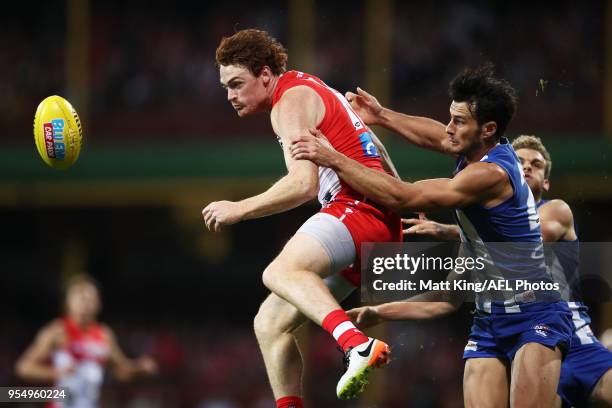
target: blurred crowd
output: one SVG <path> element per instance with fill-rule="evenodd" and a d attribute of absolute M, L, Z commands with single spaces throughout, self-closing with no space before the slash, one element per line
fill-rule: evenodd
<path fill-rule="evenodd" d="M 390 105 L 400 110 L 447 119 L 447 82 L 463 67 L 491 60 L 519 91 L 521 103 L 514 129 L 565 133 L 578 132 L 594 134 L 601 130 L 604 45 L 604 2 L 558 2 L 552 7 L 547 3 L 532 2 L 527 8 L 519 3 L 438 1 L 423 3 L 395 1 L 392 6 L 392 52 L 390 64 L 381 63 L 379 74 L 390 78 L 392 91 Z M 241 28 L 258 27 L 270 31 L 289 48 L 289 68 L 301 68 L 292 65 L 291 48 L 300 44 L 288 44 L 289 2 L 271 0 L 256 3 L 190 2 L 91 2 L 89 66 L 90 104 L 87 126 L 91 135 L 99 140 L 110 138 L 216 138 L 234 136 L 265 137 L 270 131 L 266 119 L 238 121 L 225 99 L 214 63 L 214 51 L 221 38 Z M 36 103 L 47 95 L 66 92 L 65 57 L 66 16 L 63 1 L 46 2 L 32 11 L 25 3 L 0 17 L 0 70 L 3 79 L 0 83 L 0 126 L 4 127 L 2 137 L 10 143 L 29 126 Z M 314 2 L 316 9 L 313 73 L 342 92 L 365 84 L 365 39 L 369 31 L 383 29 L 369 26 L 363 2 Z M 38 24 L 22 24 L 33 17 Z"/>

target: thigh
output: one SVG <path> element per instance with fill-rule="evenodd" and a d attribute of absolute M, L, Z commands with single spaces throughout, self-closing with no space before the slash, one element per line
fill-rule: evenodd
<path fill-rule="evenodd" d="M 463 388 L 464 392 L 464 403 L 467 408 L 481 408 L 486 407 L 499 408 L 508 406 L 508 386 L 509 380 L 507 363 L 498 358 L 471 358 L 466 360 L 464 372 Z"/>
<path fill-rule="evenodd" d="M 275 261 L 284 267 L 294 270 L 306 270 L 314 272 L 323 278 L 338 272 L 355 262 L 356 253 L 355 248 L 351 235 L 346 226 L 333 215 L 318 212 L 304 223 L 287 243 Z"/>
<path fill-rule="evenodd" d="M 326 252 L 329 258 L 331 265 L 331 272 L 336 273 L 350 265 L 356 260 L 356 246 L 349 228 L 335 216 L 327 213 L 319 212 L 307 220 L 298 230 L 296 235 L 301 234 L 309 235 L 318 241 Z"/>
<path fill-rule="evenodd" d="M 591 395 L 592 397 L 592 401 L 600 404 L 607 407 L 612 407 L 612 367 L 605 372 L 605 373 L 598 381 L 595 386 Z"/>
<path fill-rule="evenodd" d="M 537 343 L 525 343 L 518 351 L 515 355 L 512 363 L 510 397 L 511 406 L 529 407 L 530 406 L 553 406 L 559 381 L 562 355 L 558 347 L 553 348 Z"/>
<path fill-rule="evenodd" d="M 612 406 L 612 360 L 612 353 L 596 340 L 589 337 L 581 337 L 574 335 L 571 347 L 561 366 L 561 374 L 557 393 L 565 400 L 567 406 L 589 406 L 589 400 L 596 401 Z M 586 340 L 593 343 L 582 342 Z"/>

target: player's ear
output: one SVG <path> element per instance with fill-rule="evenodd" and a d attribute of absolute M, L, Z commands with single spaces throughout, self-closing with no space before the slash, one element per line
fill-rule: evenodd
<path fill-rule="evenodd" d="M 271 82 L 273 74 L 269 66 L 265 65 L 262 69 L 260 73 L 260 76 L 262 80 L 263 85 L 266 86 Z"/>
<path fill-rule="evenodd" d="M 497 125 L 496 122 L 492 121 L 483 124 L 481 128 L 482 129 L 482 133 L 485 138 L 489 138 L 496 134 L 497 129 Z"/>
<path fill-rule="evenodd" d="M 548 179 L 544 179 L 543 182 L 543 187 L 544 191 L 548 192 L 550 187 L 550 184 Z"/>

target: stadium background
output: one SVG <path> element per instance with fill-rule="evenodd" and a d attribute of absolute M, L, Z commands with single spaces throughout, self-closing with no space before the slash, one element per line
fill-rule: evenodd
<path fill-rule="evenodd" d="M 226 100 L 214 63 L 214 51 L 221 37 L 244 27 L 266 28 L 289 49 L 289 67 L 311 72 L 342 92 L 362 86 L 393 109 L 446 121 L 448 113 L 447 83 L 462 67 L 490 60 L 520 92 L 519 110 L 507 133 L 511 137 L 523 133 L 540 135 L 554 157 L 551 197 L 561 197 L 572 205 L 583 241 L 612 241 L 612 186 L 609 179 L 612 162 L 612 1 L 500 2 L 432 1 L 425 4 L 387 0 L 332 2 L 305 0 L 246 2 L 64 1 L 18 2 L 0 15 L 0 136 L 3 157 L 0 161 L 1 288 L 0 385 L 22 385 L 13 375 L 14 361 L 41 326 L 61 311 L 59 286 L 64 278 L 85 269 L 101 283 L 104 308 L 101 318 L 117 331 L 121 346 L 132 356 L 148 353 L 160 361 L 161 375 L 124 386 L 109 379 L 103 389 L 103 407 L 190 407 L 209 408 L 270 407 L 272 402 L 250 322 L 266 292 L 259 278 L 263 269 L 299 224 L 318 208 L 313 204 L 277 216 L 238 224 L 217 235 L 205 231 L 200 212 L 209 201 L 240 198 L 262 191 L 284 173 L 282 157 L 265 115 L 239 120 Z M 361 400 L 347 403 L 335 400 L 334 387 L 340 372 L 340 356 L 331 340 L 313 325 L 301 331 L 307 360 L 306 397 L 313 407 L 461 407 L 462 352 L 471 319 L 469 307 L 463 307 L 459 314 L 435 322 L 391 324 L 379 329 L 394 347 L 395 360 Z M 38 101 L 53 93 L 67 97 L 79 111 L 85 128 L 85 145 L 78 163 L 66 173 L 48 169 L 36 155 L 30 126 Z M 408 180 L 449 175 L 453 161 L 413 148 L 395 136 L 380 132 L 402 176 Z M 591 304 L 596 334 L 612 325 L 611 304 Z M 359 297 L 351 297 L 345 306 L 357 306 Z M 431 217 L 451 220 L 445 211 Z"/>

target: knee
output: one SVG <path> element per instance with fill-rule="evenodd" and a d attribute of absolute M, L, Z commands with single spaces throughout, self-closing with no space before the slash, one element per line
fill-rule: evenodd
<path fill-rule="evenodd" d="M 280 334 L 275 327 L 274 320 L 270 314 L 266 312 L 264 308 L 262 307 L 255 316 L 253 324 L 256 337 L 260 343 L 279 335 Z"/>
<path fill-rule="evenodd" d="M 254 319 L 253 325 L 256 337 L 260 343 L 264 342 L 268 342 L 277 338 L 283 334 L 290 333 L 293 329 L 293 323 L 296 317 L 290 312 L 281 307 L 275 309 L 264 303 L 260 308 Z"/>
<path fill-rule="evenodd" d="M 283 269 L 282 264 L 283 264 L 280 260 L 276 259 L 270 263 L 264 271 L 262 275 L 262 279 L 264 286 L 274 293 L 277 293 L 280 287 L 282 280 L 283 276 Z"/>

